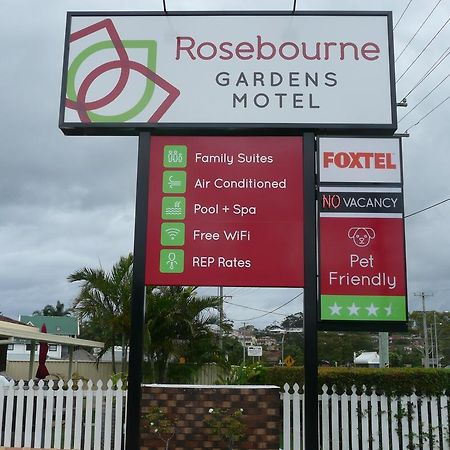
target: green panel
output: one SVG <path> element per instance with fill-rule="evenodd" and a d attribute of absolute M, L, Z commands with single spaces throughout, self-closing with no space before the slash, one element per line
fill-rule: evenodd
<path fill-rule="evenodd" d="M 166 222 L 161 224 L 161 245 L 166 246 L 183 246 L 185 242 L 185 227 L 184 223 L 180 222 Z"/>
<path fill-rule="evenodd" d="M 162 188 L 164 193 L 176 193 L 178 194 L 186 192 L 186 171 L 163 171 L 163 184 Z"/>
<path fill-rule="evenodd" d="M 163 219 L 168 220 L 183 220 L 185 217 L 186 206 L 186 202 L 184 197 L 163 197 L 162 202 L 162 213 L 161 215 Z"/>
<path fill-rule="evenodd" d="M 160 253 L 160 273 L 182 273 L 184 270 L 184 251 L 176 249 L 163 249 Z"/>
<path fill-rule="evenodd" d="M 321 320 L 351 321 L 406 321 L 406 296 L 364 296 L 330 295 L 321 295 Z"/>
<path fill-rule="evenodd" d="M 186 167 L 187 163 L 187 145 L 164 145 L 164 167 L 169 168 L 182 168 Z"/>

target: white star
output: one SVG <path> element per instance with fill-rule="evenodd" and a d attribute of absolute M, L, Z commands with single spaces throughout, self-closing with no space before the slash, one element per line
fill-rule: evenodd
<path fill-rule="evenodd" d="M 358 310 L 361 309 L 354 304 L 356 303 L 354 303 L 349 307 L 346 308 L 349 310 L 349 315 L 358 315 Z"/>
<path fill-rule="evenodd" d="M 335 303 L 335 304 L 329 307 L 331 310 L 331 315 L 340 315 L 340 309 L 341 311 L 342 307 L 338 306 L 336 302 Z"/>
<path fill-rule="evenodd" d="M 368 312 L 369 317 L 370 316 L 372 315 L 377 316 L 377 311 L 379 308 L 374 306 L 374 305 L 372 302 L 371 304 L 368 308 L 367 306 L 366 308 Z"/>
<path fill-rule="evenodd" d="M 392 315 L 392 304 L 388 305 L 390 306 L 384 308 L 386 312 L 387 317 L 388 316 Z"/>

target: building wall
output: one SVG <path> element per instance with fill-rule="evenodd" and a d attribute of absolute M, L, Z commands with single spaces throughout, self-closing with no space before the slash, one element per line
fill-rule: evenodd
<path fill-rule="evenodd" d="M 16 360 L 24 358 L 29 359 L 31 351 L 29 349 L 29 343 L 14 342 L 14 343 L 8 345 L 8 358 L 12 360 Z M 60 359 L 62 356 L 62 345 L 58 344 L 54 344 L 50 343 L 47 357 L 50 358 Z M 39 343 L 35 343 L 35 359 L 37 359 L 39 354 Z"/>
<path fill-rule="evenodd" d="M 107 382 L 111 377 L 113 373 L 112 368 L 112 363 L 109 361 L 100 361 L 97 368 L 97 362 L 87 361 L 73 361 L 72 366 L 72 374 L 91 380 L 95 382 L 99 380 Z M 198 385 L 206 385 L 216 384 L 219 376 L 226 376 L 228 372 L 214 364 L 206 364 L 199 372 L 196 376 L 193 384 Z M 27 360 L 15 361 L 7 361 L 6 367 L 6 371 L 9 376 L 16 380 L 22 379 L 27 380 L 29 372 L 29 356 Z M 68 377 L 69 361 L 65 360 L 56 361 L 52 360 L 47 360 L 46 365 L 51 374 L 60 377 L 66 381 Z M 36 355 L 32 372 L 34 376 L 38 366 L 38 355 Z M 120 371 L 120 362 L 116 363 L 116 368 Z"/>
<path fill-rule="evenodd" d="M 243 420 L 246 425 L 246 439 L 238 444 L 235 448 L 255 450 L 259 449 L 278 450 L 280 439 L 280 397 L 279 388 L 275 386 L 205 386 L 147 385 L 143 387 L 142 404 L 143 415 L 151 411 L 154 406 L 162 410 L 167 417 L 176 418 L 176 431 L 169 448 L 174 450 L 205 449 L 216 450 L 228 448 L 225 442 L 212 434 L 205 422 L 211 415 L 208 409 L 215 408 L 227 409 L 230 413 L 243 408 Z M 157 439 L 156 435 L 146 428 L 146 420 L 141 420 L 141 450 L 164 450 L 165 446 L 162 441 Z"/>
<path fill-rule="evenodd" d="M 77 361 L 73 361 L 72 366 L 72 377 L 81 377 L 88 380 L 92 380 L 94 383 L 100 380 L 106 382 L 112 377 L 112 363 L 108 362 L 100 362 L 97 367 L 97 362 Z M 6 373 L 12 378 L 16 380 L 25 379 L 23 380 L 28 380 L 29 368 L 30 361 L 7 361 Z M 69 362 L 67 360 L 63 361 L 47 361 L 46 365 L 52 378 L 60 378 L 64 380 L 68 379 Z M 38 366 L 38 361 L 35 360 L 32 371 L 34 377 Z"/>

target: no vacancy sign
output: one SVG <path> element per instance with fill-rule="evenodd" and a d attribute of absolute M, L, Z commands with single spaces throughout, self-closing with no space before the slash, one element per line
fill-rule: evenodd
<path fill-rule="evenodd" d="M 303 180 L 302 137 L 209 137 L 165 136 L 151 137 L 146 274 L 146 285 L 170 285 L 303 287 Z"/>

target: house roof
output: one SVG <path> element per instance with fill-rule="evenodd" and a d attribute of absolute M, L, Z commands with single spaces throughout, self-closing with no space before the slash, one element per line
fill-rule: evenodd
<path fill-rule="evenodd" d="M 11 323 L 22 324 L 22 322 L 16 320 L 2 315 L 0 313 L 0 322 L 7 322 Z"/>
<path fill-rule="evenodd" d="M 48 333 L 65 336 L 78 336 L 79 332 L 78 322 L 77 318 L 69 316 L 57 316 L 29 315 L 22 315 L 18 317 L 22 323 L 31 324 L 39 329 L 40 329 L 45 322 L 46 328 Z"/>
<path fill-rule="evenodd" d="M 0 336 L 3 336 L 7 338 L 14 338 L 32 341 L 64 344 L 71 346 L 91 347 L 104 348 L 104 343 L 102 342 L 94 341 L 59 335 L 48 333 L 42 333 L 37 328 L 29 326 L 25 324 L 17 324 L 4 321 L 0 321 Z"/>
<path fill-rule="evenodd" d="M 354 364 L 363 364 L 374 365 L 379 364 L 379 356 L 377 352 L 363 352 L 358 356 L 354 358 Z"/>

